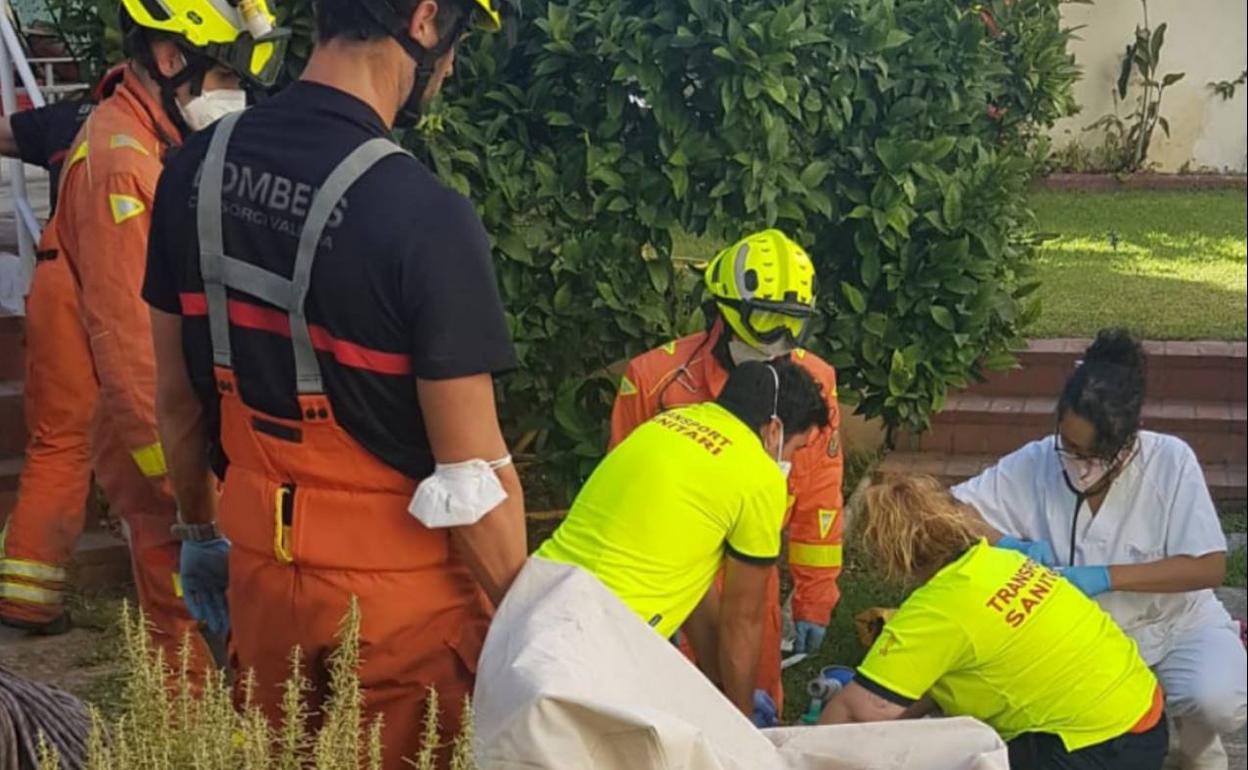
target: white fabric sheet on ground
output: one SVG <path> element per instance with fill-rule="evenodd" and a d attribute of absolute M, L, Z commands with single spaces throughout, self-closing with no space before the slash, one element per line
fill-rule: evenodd
<path fill-rule="evenodd" d="M 993 730 L 973 719 L 946 719 L 830 727 L 783 728 L 759 732 L 669 643 L 658 636 L 593 577 L 580 569 L 531 558 L 493 620 L 479 664 L 474 703 L 477 759 L 482 770 L 872 770 L 1007 770 L 1006 748 Z"/>

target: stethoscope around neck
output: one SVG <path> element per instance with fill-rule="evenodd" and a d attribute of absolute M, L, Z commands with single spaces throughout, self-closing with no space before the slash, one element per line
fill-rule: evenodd
<path fill-rule="evenodd" d="M 1059 467 L 1063 480 L 1067 487 L 1075 496 L 1075 501 L 1072 518 L 1069 543 L 1068 565 L 1073 567 L 1077 541 L 1077 531 L 1080 513 L 1084 503 L 1089 497 L 1088 493 L 1077 490 L 1061 462 L 1059 453 Z M 1138 450 L 1138 437 L 1131 437 L 1130 442 L 1135 444 L 1134 450 L 1115 468 L 1106 475 L 1113 475 L 1104 491 L 1106 493 L 1129 463 L 1133 460 Z M 1055 437 L 1055 450 L 1057 445 Z"/>
<path fill-rule="evenodd" d="M 1067 485 L 1074 493 L 1076 498 L 1073 513 L 1070 533 L 1068 566 L 1074 566 L 1074 559 L 1076 547 L 1077 535 L 1077 530 L 1080 512 L 1087 497 L 1085 494 L 1074 490 L 1064 469 L 1062 471 L 1063 478 Z"/>

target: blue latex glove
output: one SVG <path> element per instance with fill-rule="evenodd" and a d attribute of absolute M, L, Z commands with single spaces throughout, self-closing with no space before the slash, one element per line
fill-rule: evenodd
<path fill-rule="evenodd" d="M 1056 561 L 1052 548 L 1048 542 L 1023 540 L 1008 536 L 1004 536 L 996 543 L 997 547 L 1013 550 L 1023 554 L 1033 561 L 1047 567 L 1053 567 Z"/>
<path fill-rule="evenodd" d="M 805 621 L 797 621 L 795 625 L 796 635 L 793 652 L 797 653 L 816 654 L 820 649 L 826 633 L 826 627 L 818 624 Z"/>
<path fill-rule="evenodd" d="M 1061 569 L 1061 574 L 1089 597 L 1095 597 L 1111 590 L 1111 579 L 1108 567 L 1104 566 L 1074 566 Z"/>
<path fill-rule="evenodd" d="M 753 715 L 751 719 L 755 726 L 760 728 L 776 727 L 779 723 L 777 709 L 775 703 L 768 693 L 760 689 L 755 689 L 753 696 Z"/>
<path fill-rule="evenodd" d="M 183 541 L 180 555 L 180 576 L 184 600 L 193 619 L 206 625 L 210 633 L 223 637 L 229 630 L 229 620 L 226 593 L 228 581 L 228 558 L 231 545 L 225 537 L 202 542 Z"/>

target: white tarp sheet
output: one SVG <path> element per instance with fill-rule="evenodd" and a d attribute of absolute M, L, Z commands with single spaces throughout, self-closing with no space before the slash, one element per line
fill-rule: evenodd
<path fill-rule="evenodd" d="M 475 697 L 477 757 L 481 770 L 885 770 L 1008 770 L 1006 748 L 994 731 L 973 719 L 936 719 L 851 726 L 756 729 L 669 643 L 659 637 L 594 578 L 580 569 L 531 558 L 494 619 L 480 660 Z"/>

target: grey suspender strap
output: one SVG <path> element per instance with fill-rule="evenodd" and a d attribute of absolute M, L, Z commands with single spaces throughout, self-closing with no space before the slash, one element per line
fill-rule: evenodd
<path fill-rule="evenodd" d="M 331 173 L 313 199 L 301 233 L 292 278 L 292 302 L 288 308 L 293 346 L 297 391 L 299 395 L 324 392 L 320 373 L 305 314 L 305 302 L 309 288 L 313 263 L 328 220 L 349 188 L 379 161 L 391 155 L 404 153 L 402 149 L 387 139 L 375 138 L 362 144 L 346 157 Z"/>
<path fill-rule="evenodd" d="M 214 366 L 231 367 L 231 354 L 225 280 L 223 264 L 224 259 L 222 201 L 226 149 L 241 113 L 230 113 L 218 123 L 203 162 L 198 190 L 197 213 L 197 226 L 200 256 L 200 268 L 207 304 Z"/>
<path fill-rule="evenodd" d="M 224 255 L 222 202 L 226 149 L 241 113 L 232 113 L 218 123 L 204 160 L 197 206 L 197 222 L 200 251 L 200 269 L 205 289 L 215 366 L 232 367 L 226 287 L 241 291 L 288 311 L 294 357 L 297 393 L 301 395 L 324 393 L 323 384 L 304 309 L 317 250 L 330 217 L 349 188 L 382 159 L 405 151 L 385 138 L 371 139 L 355 149 L 334 169 L 314 197 L 301 232 L 292 276 L 290 280 L 255 265 Z"/>

